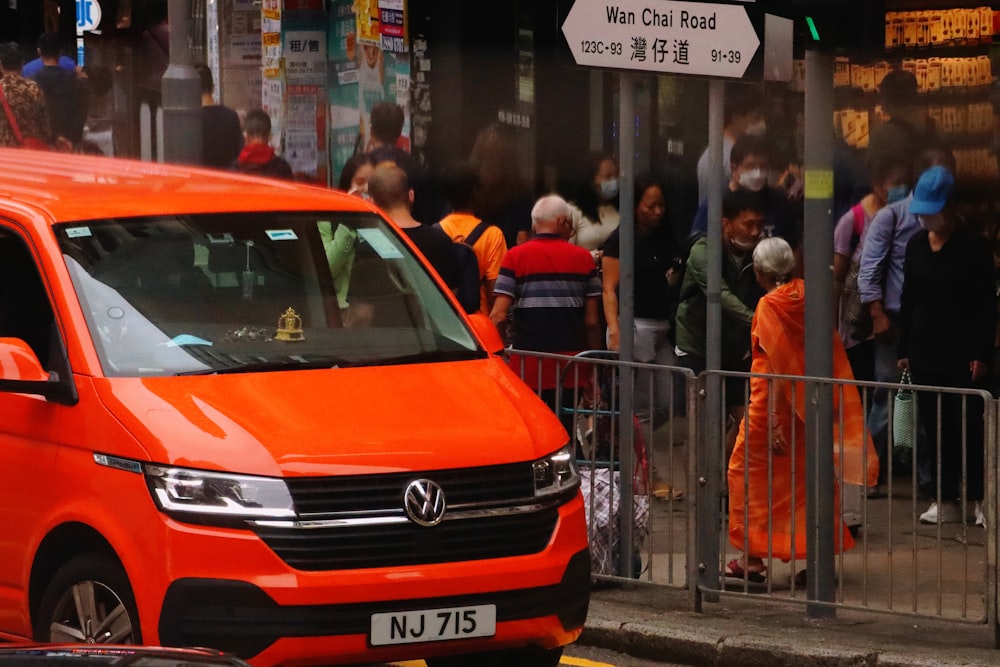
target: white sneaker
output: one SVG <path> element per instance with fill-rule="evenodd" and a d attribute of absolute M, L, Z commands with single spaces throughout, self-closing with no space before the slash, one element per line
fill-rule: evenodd
<path fill-rule="evenodd" d="M 975 525 L 986 527 L 986 522 L 984 514 L 981 503 L 977 501 L 974 508 L 975 520 Z"/>
<path fill-rule="evenodd" d="M 943 501 L 940 506 L 936 502 L 932 503 L 928 510 L 920 515 L 919 520 L 923 523 L 933 524 L 938 523 L 959 523 L 963 521 L 962 511 L 959 503 L 952 501 Z"/>

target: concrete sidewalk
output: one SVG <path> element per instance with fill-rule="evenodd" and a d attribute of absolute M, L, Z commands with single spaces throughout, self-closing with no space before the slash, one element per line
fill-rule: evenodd
<path fill-rule="evenodd" d="M 838 610 L 835 618 L 811 619 L 804 605 L 778 601 L 723 596 L 718 603 L 704 603 L 702 613 L 692 613 L 688 591 L 644 584 L 600 584 L 593 591 L 587 625 L 579 643 L 610 649 L 638 657 L 698 665 L 727 667 L 838 666 L 894 667 L 965 666 L 994 666 L 1000 663 L 1000 651 L 993 649 L 992 629 L 984 625 L 931 620 L 898 615 Z"/>

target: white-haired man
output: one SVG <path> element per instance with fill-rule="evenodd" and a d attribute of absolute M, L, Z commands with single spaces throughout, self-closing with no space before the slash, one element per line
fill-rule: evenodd
<path fill-rule="evenodd" d="M 572 227 L 570 207 L 564 199 L 555 195 L 545 195 L 537 201 L 531 211 L 533 239 L 509 249 L 503 260 L 494 288 L 495 301 L 490 316 L 502 335 L 506 336 L 512 308 L 516 307 L 516 316 L 509 339 L 515 349 L 571 354 L 600 347 L 599 302 L 602 292 L 600 279 L 589 251 L 568 242 Z M 511 367 L 528 381 L 555 410 L 557 365 L 548 361 L 538 368 L 538 358 L 514 355 L 510 359 Z"/>

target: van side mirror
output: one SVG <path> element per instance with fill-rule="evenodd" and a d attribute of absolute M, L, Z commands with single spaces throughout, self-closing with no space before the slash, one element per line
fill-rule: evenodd
<path fill-rule="evenodd" d="M 489 317 L 481 313 L 474 313 L 467 316 L 479 340 L 489 354 L 501 354 L 504 348 L 504 344 L 495 325 Z"/>
<path fill-rule="evenodd" d="M 58 374 L 45 371 L 35 353 L 25 341 L 17 338 L 0 338 L 0 392 L 19 393 L 42 395 L 49 401 L 69 405 L 75 404 L 78 399 L 74 386 L 69 378 L 59 379 Z"/>

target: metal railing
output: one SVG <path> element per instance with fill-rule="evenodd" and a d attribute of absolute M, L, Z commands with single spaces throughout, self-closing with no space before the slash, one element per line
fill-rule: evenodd
<path fill-rule="evenodd" d="M 775 533 L 775 505 L 803 490 L 803 450 L 765 454 L 753 476 L 735 461 L 736 477 L 728 475 L 733 439 L 740 427 L 748 440 L 750 426 L 731 419 L 726 404 L 745 412 L 751 408 L 750 381 L 765 382 L 770 397 L 779 383 L 788 400 L 779 405 L 771 398 L 765 408 L 790 411 L 778 423 L 796 425 L 782 437 L 801 442 L 807 433 L 790 412 L 824 388 L 834 396 L 833 432 L 813 446 L 832 446 L 835 460 L 842 461 L 846 451 L 842 433 L 846 417 L 843 396 L 856 391 L 865 417 L 864 437 L 871 436 L 868 415 L 881 400 L 892 425 L 898 384 L 708 371 L 696 377 L 684 368 L 620 362 L 612 352 L 589 352 L 573 357 L 510 350 L 519 361 L 512 366 L 558 413 L 578 450 L 591 539 L 595 579 L 631 580 L 692 590 L 693 608 L 723 596 L 739 596 L 997 626 L 997 478 L 998 402 L 986 391 L 914 385 L 919 419 L 912 424 L 913 448 L 896 447 L 891 427 L 887 429 L 884 484 L 877 488 L 848 484 L 830 470 L 822 471 L 835 490 L 827 507 L 820 507 L 813 520 L 834 527 L 831 596 L 812 600 L 799 574 L 805 567 L 805 536 L 815 532 L 799 508 L 792 508 L 791 534 Z M 751 547 L 748 538 L 730 540 L 728 484 L 741 479 L 743 486 L 735 496 L 745 498 L 752 483 L 763 500 L 766 518 L 761 526 L 765 577 L 725 576 L 727 564 Z M 705 391 L 712 373 L 720 376 L 722 414 L 705 414 Z M 966 499 L 951 506 L 948 488 L 949 461 L 956 461 Z M 932 502 L 958 512 L 953 521 L 926 524 L 919 519 Z M 982 515 L 977 515 L 975 476 L 980 473 L 975 454 L 979 437 L 983 444 Z M 704 442 L 708 418 L 728 426 L 720 443 Z M 790 456 L 791 478 L 776 476 L 776 456 Z M 757 437 L 773 443 L 776 434 L 769 419 Z M 792 490 L 774 486 L 779 479 L 790 479 Z M 775 547 L 788 541 L 795 547 L 790 554 Z M 631 406 L 622 405 L 622 393 L 633 393 Z M 633 392 L 620 391 L 628 382 Z"/>

